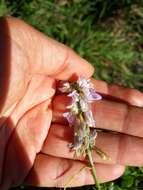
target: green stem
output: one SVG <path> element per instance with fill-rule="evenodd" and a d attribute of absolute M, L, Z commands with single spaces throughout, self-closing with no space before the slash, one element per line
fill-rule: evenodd
<path fill-rule="evenodd" d="M 89 149 L 87 149 L 87 154 L 89 161 L 92 171 L 92 173 L 95 183 L 97 190 L 101 190 L 101 187 L 97 177 L 96 171 L 92 157 L 91 150 Z"/>
<path fill-rule="evenodd" d="M 101 187 L 96 174 L 96 171 L 92 157 L 92 152 L 89 147 L 86 149 L 87 156 L 91 167 L 93 179 L 94 179 L 96 188 L 98 189 L 96 190 L 101 190 Z M 84 113 L 80 113 L 79 116 L 81 122 L 83 122 L 84 121 L 83 114 Z M 88 136 L 90 132 L 90 129 L 88 126 Z"/>

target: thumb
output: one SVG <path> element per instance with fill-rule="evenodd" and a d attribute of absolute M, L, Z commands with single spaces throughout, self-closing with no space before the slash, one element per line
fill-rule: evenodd
<path fill-rule="evenodd" d="M 83 76 L 88 78 L 92 76 L 94 69 L 86 60 L 82 58 L 71 49 L 68 47 L 52 39 L 45 37 L 42 35 L 40 35 L 41 39 L 43 39 L 43 42 L 42 46 L 44 47 L 40 55 L 42 55 L 42 63 L 38 62 L 35 68 L 35 71 L 33 72 L 39 72 L 39 71 L 43 74 L 47 74 L 55 78 L 55 79 L 66 80 L 72 79 L 77 76 Z"/>
<path fill-rule="evenodd" d="M 8 26 L 9 26 L 11 33 L 14 37 L 15 38 L 19 38 L 21 33 L 22 36 L 23 34 L 22 40 L 16 39 L 20 43 L 22 47 L 24 43 L 25 52 L 26 50 L 30 60 L 30 64 L 31 72 L 34 74 L 44 74 L 50 76 L 52 76 L 57 79 L 61 79 L 66 80 L 70 78 L 74 75 L 80 76 L 78 75 L 80 75 L 84 76 L 88 78 L 93 74 L 94 69 L 86 60 L 82 58 L 78 55 L 70 48 L 61 43 L 58 42 L 48 37 L 42 33 L 33 28 L 33 27 L 18 19 L 10 17 L 7 17 Z"/>

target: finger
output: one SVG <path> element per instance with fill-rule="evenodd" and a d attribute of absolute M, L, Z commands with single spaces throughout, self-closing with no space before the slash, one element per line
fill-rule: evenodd
<path fill-rule="evenodd" d="M 110 85 L 105 82 L 100 80 L 96 80 L 92 78 L 92 83 L 94 84 L 96 91 L 100 93 L 107 98 L 108 96 L 110 99 L 117 100 L 117 99 L 119 100 L 127 103 L 134 106 L 143 107 L 143 93 L 142 93 L 137 90 L 133 89 L 120 86 L 114 85 Z"/>
<path fill-rule="evenodd" d="M 142 137 L 143 137 L 143 116 L 142 118 L 143 113 L 143 109 L 141 108 L 125 105 L 127 104 L 106 100 L 102 100 L 100 101 L 96 101 L 96 102 L 92 104 L 92 109 L 96 122 L 96 127 L 99 128 L 123 133 L 135 136 Z M 63 117 L 63 113 L 68 110 L 66 110 L 66 106 L 69 105 L 71 100 L 65 95 L 60 95 L 56 96 L 53 102 L 53 121 L 57 123 L 60 123 L 67 124 L 67 120 Z"/>
<path fill-rule="evenodd" d="M 87 168 L 85 163 L 78 161 L 73 161 L 73 160 L 54 157 L 47 155 L 45 155 L 41 154 L 37 156 L 34 166 L 32 170 L 26 179 L 26 183 L 34 186 L 47 187 L 62 187 L 66 186 L 72 176 L 74 176 L 74 179 L 67 185 L 71 187 L 80 186 L 94 184 L 93 178 L 91 174 L 91 171 Z M 112 165 L 96 164 L 95 167 L 96 167 L 97 175 L 101 183 L 113 180 L 119 177 L 123 174 L 124 170 L 124 166 L 116 165 Z M 83 168 L 82 170 L 80 169 Z"/>
<path fill-rule="evenodd" d="M 0 189 L 6 189 L 6 187 L 20 184 L 27 175 L 33 164 L 37 153 L 40 151 L 44 141 L 48 133 L 49 128 L 50 126 L 52 115 L 50 108 L 48 108 L 50 102 L 46 101 L 41 104 L 35 107 L 29 111 L 21 118 L 9 139 L 8 140 L 8 135 L 14 127 L 12 121 L 8 123 L 10 124 L 4 129 L 8 131 L 3 131 L 1 140 L 5 142 L 4 140 L 7 139 L 8 141 L 6 145 L 5 149 L 2 149 L 0 160 L 1 169 L 3 168 L 3 171 L 1 171 L 2 179 L 2 185 Z M 5 156 L 2 160 L 2 155 L 4 155 L 5 153 Z M 6 150 L 6 152 L 3 151 Z"/>
<path fill-rule="evenodd" d="M 99 156 L 94 149 L 93 153 L 93 157 L 95 162 L 102 163 L 126 165 L 137 166 L 142 166 L 143 164 L 143 153 L 142 149 L 143 145 L 143 139 L 131 136 L 119 134 L 100 132 L 98 132 L 98 135 L 96 141 L 96 146 L 98 147 L 106 153 L 110 158 L 110 160 L 104 160 L 100 157 Z M 73 129 L 68 127 L 69 126 L 58 125 L 54 124 L 51 128 L 48 136 L 45 141 L 44 145 L 42 149 L 42 152 L 46 154 L 53 155 L 70 159 L 74 158 L 74 156 L 75 152 L 70 150 L 68 146 L 68 144 L 73 142 Z M 81 160 L 86 159 L 81 156 L 80 158 L 75 158 Z"/>
<path fill-rule="evenodd" d="M 16 125 L 19 119 L 20 118 L 29 110 L 33 108 L 35 106 L 42 103 L 43 102 L 47 100 L 51 101 L 51 99 L 55 93 L 55 81 L 51 78 L 47 76 L 41 75 L 34 75 L 31 80 L 27 88 L 26 92 L 23 96 L 23 97 L 16 106 L 12 114 L 11 113 L 11 118 L 13 122 L 14 125 Z"/>
<path fill-rule="evenodd" d="M 64 45 L 54 40 L 39 32 L 29 25 L 22 21 L 18 19 L 10 17 L 7 17 L 7 21 L 12 39 L 14 38 L 21 46 L 22 48 L 24 45 L 24 50 L 27 54 L 29 58 L 31 71 L 34 74 L 43 74 L 51 76 L 55 77 L 54 78 L 66 80 L 67 79 L 72 78 L 77 75 L 77 76 L 82 75 L 88 78 L 93 74 L 93 67 L 85 60 L 78 55 L 71 49 Z M 21 34 L 21 39 L 19 39 L 19 35 L 16 34 Z"/>

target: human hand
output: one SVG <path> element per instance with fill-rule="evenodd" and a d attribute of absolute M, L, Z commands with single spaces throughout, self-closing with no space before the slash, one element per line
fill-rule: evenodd
<path fill-rule="evenodd" d="M 1 50 L 0 54 L 1 58 L 0 73 L 0 87 L 1 91 L 0 98 L 0 134 L 1 142 L 0 147 L 1 151 L 0 160 L 0 166 L 1 188 L 3 190 L 7 189 L 11 186 L 21 184 L 25 180 L 26 183 L 40 186 L 64 186 L 67 179 L 86 163 L 70 159 L 68 159 L 63 150 L 58 151 L 53 149 L 53 146 L 58 147 L 56 143 L 51 140 L 56 138 L 49 131 L 51 124 L 51 120 L 56 121 L 56 125 L 60 126 L 61 121 L 57 121 L 56 115 L 57 111 L 51 106 L 51 102 L 55 94 L 55 79 L 68 80 L 73 80 L 75 76 L 83 75 L 88 78 L 93 74 L 93 68 L 88 63 L 77 55 L 69 48 L 45 36 L 28 25 L 21 21 L 13 18 L 7 18 L 0 21 L 0 44 Z M 102 164 L 98 163 L 96 167 L 101 182 L 113 180 L 123 174 L 124 166 L 109 164 L 111 165 Z M 88 170 L 85 170 L 84 174 L 79 176 L 78 179 L 73 182 L 72 186 L 88 184 L 93 183 L 92 176 Z M 136 91 L 133 97 L 141 101 L 141 95 L 136 97 Z M 58 102 L 56 107 L 60 107 L 60 102 Z M 54 128 L 53 124 L 50 131 Z M 51 148 L 53 151 L 48 153 Z M 98 113 L 98 105 L 97 108 L 97 115 Z M 60 130 L 60 127 L 55 130 Z M 54 103 L 57 99 L 57 98 L 56 96 Z M 101 117 L 99 121 L 101 122 Z"/>

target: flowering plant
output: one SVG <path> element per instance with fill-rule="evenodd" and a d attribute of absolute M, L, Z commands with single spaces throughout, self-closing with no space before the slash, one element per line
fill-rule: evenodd
<path fill-rule="evenodd" d="M 98 100 L 101 100 L 102 97 L 97 93 L 96 92 L 93 85 L 90 80 L 83 77 L 79 77 L 79 79 L 75 82 L 70 83 L 68 82 L 64 82 L 62 86 L 59 90 L 64 93 L 68 93 L 68 95 L 67 96 L 72 98 L 72 104 L 66 107 L 69 111 L 64 113 L 63 115 L 67 120 L 70 126 L 74 128 L 74 142 L 73 142 L 67 145 L 70 149 L 75 151 L 75 156 L 79 157 L 80 156 L 87 157 L 89 161 L 92 170 L 92 174 L 97 188 L 98 190 L 101 189 L 97 178 L 93 160 L 92 157 L 92 151 L 94 148 L 96 152 L 104 159 L 106 159 L 106 154 L 101 150 L 95 146 L 95 139 L 97 138 L 96 123 L 91 110 L 91 103 Z"/>

